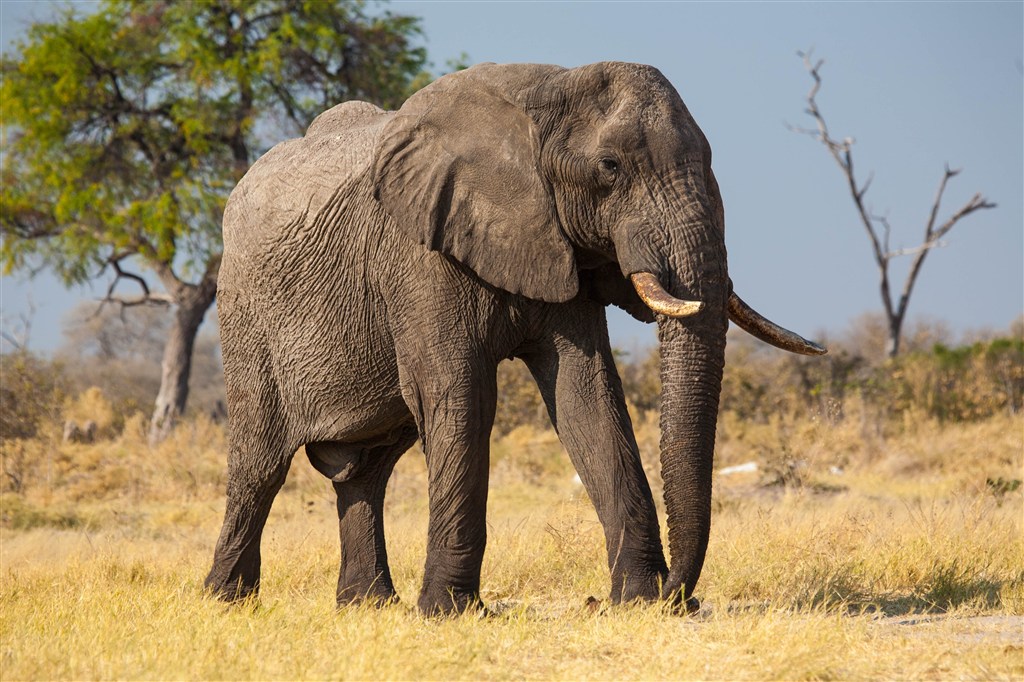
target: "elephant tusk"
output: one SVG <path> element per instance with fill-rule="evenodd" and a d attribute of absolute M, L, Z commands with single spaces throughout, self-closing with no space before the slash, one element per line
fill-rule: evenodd
<path fill-rule="evenodd" d="M 730 320 L 755 337 L 778 348 L 794 353 L 806 355 L 822 355 L 827 353 L 827 349 L 792 332 L 779 326 L 762 316 L 750 307 L 734 293 L 731 293 L 728 300 L 728 311 Z"/>
<path fill-rule="evenodd" d="M 646 305 L 654 312 L 675 318 L 687 317 L 698 313 L 703 307 L 703 303 L 698 301 L 687 301 L 678 299 L 670 295 L 661 285 L 656 276 L 648 272 L 639 272 L 631 275 L 630 279 L 637 293 Z"/>

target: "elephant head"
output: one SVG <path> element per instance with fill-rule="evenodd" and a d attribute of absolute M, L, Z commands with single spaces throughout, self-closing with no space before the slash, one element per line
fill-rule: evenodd
<path fill-rule="evenodd" d="M 377 198 L 400 227 L 415 240 L 464 264 L 490 285 L 534 299 L 561 303 L 585 295 L 623 307 L 641 320 L 657 321 L 662 359 L 661 459 L 671 562 L 662 595 L 689 598 L 702 567 L 709 536 L 713 452 L 728 319 L 759 338 L 792 352 L 820 355 L 824 349 L 769 322 L 745 305 L 732 291 L 727 265 L 722 198 L 711 167 L 711 147 L 671 84 L 653 67 L 621 63 L 601 63 L 573 69 L 539 65 L 482 65 L 441 78 L 409 99 L 383 130 L 374 169 Z"/>

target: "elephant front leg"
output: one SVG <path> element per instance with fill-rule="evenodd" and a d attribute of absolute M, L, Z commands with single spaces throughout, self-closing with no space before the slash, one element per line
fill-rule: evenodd
<path fill-rule="evenodd" d="M 611 579 L 611 599 L 613 603 L 658 599 L 667 573 L 654 501 L 641 461 L 619 378 L 612 357 L 602 310 L 585 308 L 574 315 L 564 312 L 555 323 L 559 328 L 550 341 L 524 358 L 538 384 L 553 423 L 595 507 L 604 531 Z"/>
<path fill-rule="evenodd" d="M 486 541 L 486 507 L 488 487 L 489 439 L 496 403 L 495 366 L 460 371 L 458 384 L 421 383 L 416 391 L 414 413 L 420 414 L 429 480 L 429 517 L 427 555 L 418 607 L 425 615 L 443 615 L 480 607 L 480 576 Z"/>

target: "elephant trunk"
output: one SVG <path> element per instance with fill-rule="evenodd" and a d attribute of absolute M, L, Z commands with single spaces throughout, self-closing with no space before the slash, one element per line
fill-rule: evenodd
<path fill-rule="evenodd" d="M 632 281 L 642 299 L 657 315 L 661 357 L 662 400 L 661 417 L 661 462 L 671 564 L 662 594 L 669 599 L 690 598 L 704 562 L 710 527 L 712 470 L 717 419 L 728 321 L 727 303 L 730 292 L 723 233 L 698 213 L 684 228 L 669 234 L 686 235 L 661 259 L 658 278 L 647 269 L 632 273 Z"/>
<path fill-rule="evenodd" d="M 660 457 L 667 517 L 670 569 L 662 593 L 670 600 L 690 600 L 703 565 L 710 533 L 712 475 L 716 429 L 728 323 L 727 303 L 730 291 L 724 233 L 708 216 L 705 202 L 699 200 L 688 204 L 696 210 L 688 214 L 685 227 L 675 233 L 684 237 L 668 244 L 667 272 L 661 276 L 671 297 L 701 301 L 702 311 L 689 317 L 658 315 L 658 333 L 661 351 L 662 400 Z"/>
<path fill-rule="evenodd" d="M 658 230 L 647 215 L 616 235 L 616 250 L 623 273 L 629 276 L 640 298 L 657 316 L 661 358 L 662 401 L 661 418 L 661 465 L 667 516 L 670 571 L 662 590 L 664 598 L 685 600 L 690 610 L 696 605 L 691 596 L 702 569 L 709 540 L 714 449 L 727 329 L 730 318 L 749 333 L 789 352 L 814 355 L 826 352 L 824 348 L 779 326 L 750 309 L 731 289 L 724 238 L 724 216 L 717 183 L 709 169 L 689 166 L 664 191 L 674 216 L 660 215 L 664 222 Z"/>
<path fill-rule="evenodd" d="M 668 194 L 674 197 L 675 219 L 652 230 L 649 220 L 640 222 L 648 227 L 625 232 L 616 244 L 624 274 L 629 274 L 639 296 L 657 315 L 661 360 L 662 398 L 661 421 L 661 465 L 667 516 L 670 571 L 663 588 L 663 596 L 671 600 L 690 599 L 703 565 L 710 532 L 712 472 L 717 418 L 728 323 L 727 301 L 731 292 L 723 230 L 717 225 L 711 194 L 706 191 L 702 172 L 690 170 Z"/>
<path fill-rule="evenodd" d="M 704 562 L 710 530 L 712 475 L 716 429 L 725 345 L 725 312 L 719 307 L 714 319 L 700 325 L 669 318 L 660 318 L 658 331 L 661 348 L 662 407 L 660 420 L 661 436 L 661 462 L 668 530 L 668 541 L 671 559 L 669 575 L 663 589 L 663 595 L 670 599 L 690 599 Z"/>

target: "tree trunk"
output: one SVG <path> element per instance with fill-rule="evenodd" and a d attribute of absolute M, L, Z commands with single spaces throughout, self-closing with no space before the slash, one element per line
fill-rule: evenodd
<path fill-rule="evenodd" d="M 192 357 L 195 339 L 206 312 L 214 301 L 216 292 L 216 276 L 210 282 L 205 279 L 200 285 L 185 287 L 179 297 L 163 355 L 161 383 L 150 425 L 149 440 L 151 446 L 157 444 L 169 435 L 179 417 L 183 414 L 187 404 Z"/>
<path fill-rule="evenodd" d="M 890 314 L 888 319 L 889 331 L 886 350 L 888 358 L 896 358 L 900 352 L 903 317 L 902 313 L 898 314 Z"/>

